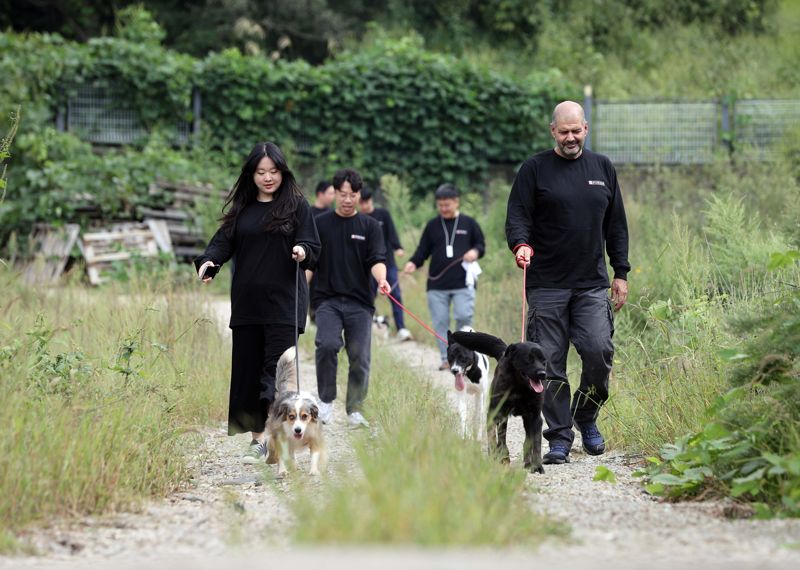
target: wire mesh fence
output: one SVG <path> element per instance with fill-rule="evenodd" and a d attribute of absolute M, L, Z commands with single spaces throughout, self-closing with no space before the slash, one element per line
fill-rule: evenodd
<path fill-rule="evenodd" d="M 718 146 L 718 121 L 717 104 L 713 102 L 620 102 L 598 101 L 595 108 L 594 121 L 591 127 L 593 134 L 592 144 L 594 149 L 608 156 L 616 163 L 641 164 L 706 163 L 711 161 Z"/>
<path fill-rule="evenodd" d="M 774 158 L 776 147 L 792 128 L 796 129 L 800 127 L 800 100 L 740 100 L 735 103 L 734 120 L 735 138 L 737 152 L 752 159 L 767 160 Z"/>
<path fill-rule="evenodd" d="M 146 140 L 150 132 L 143 123 L 137 110 L 129 107 L 105 88 L 88 84 L 77 87 L 68 99 L 66 109 L 66 129 L 79 135 L 82 139 L 95 144 L 110 145 L 137 144 Z M 177 144 L 185 144 L 189 142 L 192 127 L 187 121 L 177 121 L 172 134 L 172 141 Z"/>
<path fill-rule="evenodd" d="M 711 162 L 716 154 L 734 151 L 739 158 L 754 160 L 774 160 L 780 152 L 778 145 L 791 129 L 800 129 L 800 100 L 737 100 L 731 104 L 724 100 L 656 102 L 621 102 L 589 99 L 584 104 L 592 106 L 591 143 L 593 149 L 607 155 L 617 164 L 699 164 Z"/>

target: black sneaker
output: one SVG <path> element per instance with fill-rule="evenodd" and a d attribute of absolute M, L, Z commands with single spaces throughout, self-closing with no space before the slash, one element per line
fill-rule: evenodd
<path fill-rule="evenodd" d="M 570 462 L 569 457 L 570 449 L 566 443 L 556 442 L 551 444 L 548 453 L 545 454 L 542 459 L 543 464 L 562 464 Z"/>
<path fill-rule="evenodd" d="M 581 424 L 576 424 L 581 434 L 583 450 L 584 449 L 588 455 L 600 455 L 604 453 L 605 449 L 605 442 L 594 421 Z"/>
<path fill-rule="evenodd" d="M 267 450 L 266 443 L 261 443 L 254 439 L 251 442 L 247 451 L 242 455 L 242 462 L 245 464 L 255 464 L 261 461 L 264 461 L 266 456 Z"/>

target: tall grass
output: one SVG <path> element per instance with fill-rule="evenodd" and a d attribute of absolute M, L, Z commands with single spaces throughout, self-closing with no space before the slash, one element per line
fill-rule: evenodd
<path fill-rule="evenodd" d="M 293 508 L 302 524 L 296 527 L 296 538 L 302 542 L 327 543 L 390 543 L 426 545 L 518 545 L 535 544 L 545 535 L 565 532 L 536 514 L 531 513 L 524 498 L 529 493 L 525 471 L 501 465 L 489 459 L 477 443 L 462 440 L 458 435 L 457 420 L 447 403 L 443 390 L 435 388 L 381 349 L 374 352 L 367 413 L 379 428 L 375 437 L 363 431 L 353 436 L 361 474 L 341 474 L 327 483 L 325 492 L 312 496 L 299 494 Z"/>
<path fill-rule="evenodd" d="M 164 495 L 188 476 L 181 447 L 195 427 L 223 417 L 229 352 L 216 324 L 205 319 L 197 298 L 180 293 L 167 281 L 152 287 L 148 279 L 135 280 L 124 289 L 114 285 L 97 291 L 74 286 L 48 290 L 25 287 L 9 271 L 0 272 L 0 287 L 4 293 L 0 306 L 0 387 L 3 393 L 0 415 L 0 530 L 6 548 L 12 546 L 11 534 L 29 524 L 56 516 L 98 513 L 133 506 L 143 497 Z"/>

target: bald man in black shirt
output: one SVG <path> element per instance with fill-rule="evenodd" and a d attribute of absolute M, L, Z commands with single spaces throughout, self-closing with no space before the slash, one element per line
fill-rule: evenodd
<path fill-rule="evenodd" d="M 588 127 L 582 106 L 566 100 L 556 106 L 550 128 L 556 147 L 534 155 L 523 163 L 516 176 L 508 201 L 506 231 L 508 246 L 515 254 L 518 267 L 530 266 L 526 282 L 529 307 L 527 338 L 540 343 L 548 359 L 548 379 L 543 413 L 549 428 L 543 433 L 551 449 L 542 459 L 545 464 L 567 463 L 574 437 L 573 424 L 581 431 L 583 449 L 592 456 L 605 452 L 605 440 L 595 425 L 600 408 L 608 397 L 608 387 L 613 358 L 613 311 L 621 308 L 627 299 L 628 231 L 624 207 L 615 169 L 608 158 L 584 148 Z M 583 361 L 580 385 L 571 402 L 566 363 L 570 340 Z M 609 285 L 604 248 L 614 271 L 614 280 Z"/>

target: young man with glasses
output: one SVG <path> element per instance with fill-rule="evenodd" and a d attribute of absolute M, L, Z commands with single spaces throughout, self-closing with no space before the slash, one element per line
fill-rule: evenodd
<path fill-rule="evenodd" d="M 317 216 L 316 223 L 322 246 L 322 252 L 313 274 L 314 285 L 311 304 L 315 311 L 317 328 L 315 354 L 321 421 L 330 423 L 333 413 L 333 401 L 336 397 L 336 379 L 339 350 L 344 346 L 348 356 L 349 367 L 346 400 L 346 410 L 351 427 L 369 427 L 368 423 L 362 414 L 362 406 L 368 391 L 372 318 L 374 311 L 374 292 L 370 282 L 370 276 L 378 283 L 378 291 L 385 295 L 391 288 L 386 279 L 386 252 L 381 228 L 377 221 L 359 212 L 358 208 L 362 181 L 360 174 L 352 169 L 343 169 L 334 174 L 333 183 L 336 193 L 336 206 L 334 211 Z"/>

